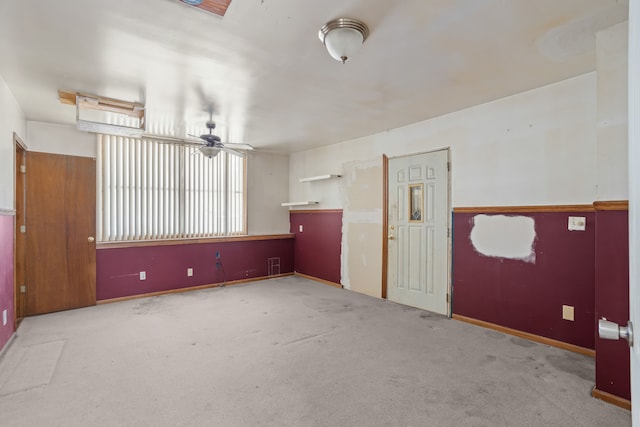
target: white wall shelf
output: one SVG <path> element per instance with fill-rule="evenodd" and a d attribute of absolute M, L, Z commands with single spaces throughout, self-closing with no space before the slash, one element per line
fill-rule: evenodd
<path fill-rule="evenodd" d="M 296 206 L 304 206 L 317 205 L 320 203 L 316 201 L 301 201 L 299 202 L 289 202 L 281 203 L 281 206 L 285 207 Z"/>
<path fill-rule="evenodd" d="M 307 177 L 299 179 L 299 182 L 307 182 L 323 180 L 331 179 L 336 178 L 340 178 L 343 176 L 339 174 L 326 174 L 324 175 L 315 176 L 311 177 Z"/>

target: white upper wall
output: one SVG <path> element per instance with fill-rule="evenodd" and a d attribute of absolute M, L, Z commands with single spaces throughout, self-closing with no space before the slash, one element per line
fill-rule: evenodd
<path fill-rule="evenodd" d="M 78 131 L 75 126 L 48 123 L 32 121 L 27 121 L 27 136 L 29 143 L 29 151 L 43 152 L 47 153 L 96 158 L 97 140 L 96 134 L 86 132 Z"/>
<path fill-rule="evenodd" d="M 591 204 L 596 198 L 596 73 L 593 72 L 550 85 L 411 125 L 366 137 L 291 155 L 290 168 L 290 201 L 318 200 L 322 209 L 345 208 L 339 183 L 316 185 L 298 182 L 299 178 L 330 173 L 343 173 L 346 164 L 377 161 L 382 165 L 382 154 L 392 157 L 424 152 L 450 147 L 452 166 L 452 207 L 475 206 L 581 204 Z M 382 201 L 382 194 L 371 194 L 372 198 Z M 427 98 L 424 102 L 438 102 Z"/>
<path fill-rule="evenodd" d="M 293 154 L 290 163 L 290 201 L 318 201 L 321 209 L 343 209 L 341 264 L 341 283 L 345 288 L 377 297 L 381 297 L 382 255 L 383 179 L 382 154 L 393 157 L 450 148 L 452 166 L 451 175 L 451 198 L 453 207 L 528 205 L 592 204 L 596 194 L 596 76 L 594 72 L 426 121 L 351 141 Z M 299 178 L 339 172 L 344 178 L 300 184 Z M 438 102 L 426 98 L 424 102 Z"/>
<path fill-rule="evenodd" d="M 628 21 L 598 33 L 596 37 L 597 57 L 597 134 L 598 148 L 597 155 L 598 167 L 597 200 L 624 200 L 628 199 L 628 50 Z"/>
<path fill-rule="evenodd" d="M 280 203 L 288 197 L 289 161 L 289 156 L 285 155 L 257 152 L 250 152 L 247 162 L 247 198 L 248 210 L 247 214 L 248 228 L 248 233 L 252 235 L 277 234 L 289 233 L 289 216 L 286 208 L 281 207 Z"/>
<path fill-rule="evenodd" d="M 22 141 L 26 143 L 25 116 L 17 101 L 0 75 L 0 209 L 10 210 L 14 210 L 15 164 L 14 159 L 15 157 L 14 132 L 19 136 Z"/>

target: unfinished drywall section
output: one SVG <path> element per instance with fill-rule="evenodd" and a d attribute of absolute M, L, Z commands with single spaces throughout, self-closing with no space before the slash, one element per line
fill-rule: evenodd
<path fill-rule="evenodd" d="M 95 158 L 97 151 L 97 136 L 93 133 L 78 131 L 76 127 L 72 125 L 68 125 L 31 121 L 27 121 L 27 137 L 29 141 L 29 151 L 41 152 L 55 154 Z"/>
<path fill-rule="evenodd" d="M 596 120 L 596 73 L 592 72 L 553 84 L 432 119 L 358 139 L 292 154 L 290 158 L 290 200 L 316 200 L 320 202 L 314 209 L 344 209 L 342 248 L 342 284 L 355 290 L 361 280 L 358 274 L 366 259 L 367 277 L 376 282 L 363 285 L 366 290 L 381 289 L 382 238 L 381 213 L 375 216 L 375 209 L 382 209 L 382 155 L 394 157 L 451 147 L 451 195 L 453 207 L 576 204 L 590 204 L 595 200 L 597 159 Z M 364 193 L 349 189 L 347 179 L 355 165 L 369 165 L 373 158 L 378 165 L 380 173 L 367 175 L 372 181 Z M 341 192 L 332 187 L 307 186 L 298 179 L 308 176 L 340 172 L 344 173 Z M 363 197 L 370 201 L 369 208 L 352 209 L 363 205 Z M 366 229 L 369 235 L 363 238 Z"/>
<path fill-rule="evenodd" d="M 289 214 L 287 209 L 281 206 L 281 202 L 287 201 L 289 192 L 289 159 L 288 155 L 259 152 L 250 152 L 247 159 L 247 211 L 248 233 L 252 235 L 289 233 Z"/>
<path fill-rule="evenodd" d="M 627 163 L 628 119 L 628 22 L 624 22 L 596 34 L 597 80 L 597 157 L 598 161 L 597 188 L 597 200 L 626 200 L 628 196 L 628 167 Z"/>
<path fill-rule="evenodd" d="M 475 250 L 482 255 L 490 257 L 512 259 L 535 263 L 535 251 L 534 244 L 536 235 L 534 218 L 523 216 L 489 215 L 480 214 L 473 217 L 473 225 L 470 235 L 470 239 Z"/>
<path fill-rule="evenodd" d="M 0 209 L 9 210 L 14 210 L 14 179 L 15 175 L 14 168 L 14 153 L 15 149 L 13 136 L 14 132 L 26 143 L 26 139 L 25 116 L 17 101 L 1 76 L 0 77 Z"/>
<path fill-rule="evenodd" d="M 341 277 L 342 284 L 345 288 L 376 297 L 381 297 L 380 279 L 382 272 L 381 258 L 382 246 L 382 191 L 383 175 L 382 158 L 365 161 L 345 163 L 341 189 L 343 209 Z"/>

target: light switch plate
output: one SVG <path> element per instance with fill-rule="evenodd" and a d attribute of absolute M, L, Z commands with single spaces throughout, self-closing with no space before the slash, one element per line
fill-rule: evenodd
<path fill-rule="evenodd" d="M 301 223 L 299 226 L 299 232 L 303 232 L 303 226 Z"/>
<path fill-rule="evenodd" d="M 562 319 L 570 321 L 574 321 L 574 306 L 563 305 L 562 308 Z"/>
<path fill-rule="evenodd" d="M 569 216 L 568 221 L 568 230 L 573 231 L 585 231 L 586 229 L 586 217 L 579 217 Z"/>
<path fill-rule="evenodd" d="M 146 273 L 145 271 L 141 271 L 139 274 L 139 278 L 141 281 L 146 280 Z"/>
<path fill-rule="evenodd" d="M 7 309 L 3 310 L 2 317 L 3 326 L 6 326 L 8 321 L 7 318 Z"/>
<path fill-rule="evenodd" d="M 193 275 L 193 268 L 188 268 L 187 271 L 187 275 L 188 277 L 192 277 Z"/>

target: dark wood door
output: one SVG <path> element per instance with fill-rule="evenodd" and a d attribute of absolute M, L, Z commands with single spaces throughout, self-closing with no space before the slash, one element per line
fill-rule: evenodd
<path fill-rule="evenodd" d="M 29 152 L 27 156 L 26 190 L 27 262 L 26 315 L 33 315 L 94 305 L 96 301 L 95 228 L 96 184 L 95 159 L 90 158 Z"/>

